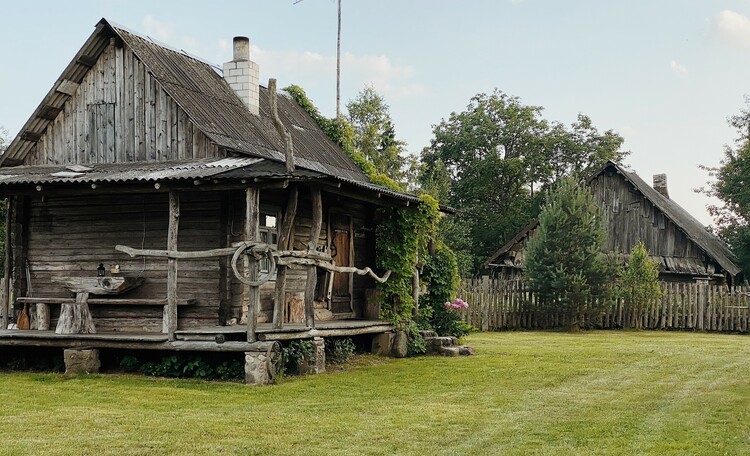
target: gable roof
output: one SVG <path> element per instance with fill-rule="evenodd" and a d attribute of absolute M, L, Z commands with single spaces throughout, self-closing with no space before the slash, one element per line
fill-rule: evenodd
<path fill-rule="evenodd" d="M 614 172 L 621 175 L 670 220 L 693 242 L 701 248 L 706 254 L 712 258 L 725 270 L 734 277 L 742 271 L 734 262 L 734 255 L 724 242 L 712 233 L 706 230 L 705 226 L 674 201 L 665 197 L 654 189 L 633 171 L 627 169 L 621 165 L 609 160 L 586 180 L 588 184 L 605 172 Z M 488 267 L 525 237 L 538 226 L 538 220 L 534 220 L 517 234 L 512 240 L 507 243 L 496 252 L 484 263 L 484 267 Z"/>
<path fill-rule="evenodd" d="M 260 87 L 260 116 L 253 115 L 219 74 L 218 68 L 185 53 L 171 49 L 152 40 L 134 33 L 102 18 L 92 34 L 67 67 L 0 159 L 0 166 L 16 165 L 21 163 L 37 141 L 43 134 L 112 39 L 120 40 L 127 45 L 165 90 L 186 113 L 195 126 L 219 146 L 238 153 L 284 162 L 284 145 L 271 121 L 268 88 Z M 331 141 L 308 114 L 295 101 L 281 95 L 278 99 L 279 116 L 292 136 L 295 147 L 295 164 L 300 167 L 355 182 L 372 185 L 361 170 L 340 147 Z"/>

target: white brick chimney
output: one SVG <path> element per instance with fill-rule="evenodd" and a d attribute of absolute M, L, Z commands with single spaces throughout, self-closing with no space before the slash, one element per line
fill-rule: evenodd
<path fill-rule="evenodd" d="M 224 64 L 223 67 L 224 78 L 247 107 L 252 114 L 259 115 L 259 68 L 258 64 L 250 60 L 250 43 L 247 37 L 238 36 L 233 38 L 233 60 Z"/>

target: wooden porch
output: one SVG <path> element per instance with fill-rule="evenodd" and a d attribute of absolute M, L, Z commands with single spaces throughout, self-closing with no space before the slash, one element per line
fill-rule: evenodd
<path fill-rule="evenodd" d="M 169 334 L 149 332 L 105 332 L 90 334 L 55 334 L 55 330 L 24 330 L 12 329 L 0 330 L 0 346 L 54 347 L 69 348 L 96 348 L 154 350 L 239 352 L 252 350 L 254 345 L 247 341 L 247 329 L 243 324 L 233 326 L 206 326 L 175 331 L 175 340 L 169 341 Z M 256 331 L 258 341 L 263 342 L 284 341 L 317 337 L 343 337 L 390 332 L 394 330 L 393 324 L 380 320 L 333 320 L 329 321 L 317 321 L 313 329 L 301 323 L 286 323 L 282 329 L 274 329 L 271 323 L 258 324 Z"/>

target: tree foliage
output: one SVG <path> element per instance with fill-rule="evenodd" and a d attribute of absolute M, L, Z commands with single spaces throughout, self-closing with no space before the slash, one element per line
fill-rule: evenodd
<path fill-rule="evenodd" d="M 711 205 L 707 208 L 714 219 L 716 233 L 729 244 L 735 254 L 738 264 L 746 274 L 750 269 L 750 97 L 745 96 L 746 107 L 738 114 L 730 117 L 728 123 L 737 130 L 737 137 L 733 146 L 728 145 L 724 146 L 724 156 L 718 167 L 701 167 L 709 172 L 712 179 L 707 186 L 698 190 L 704 193 L 720 199 L 722 203 L 718 205 Z"/>
<path fill-rule="evenodd" d="M 590 118 L 581 113 L 570 127 L 543 119 L 543 107 L 525 105 L 517 98 L 496 90 L 490 94 L 479 94 L 473 97 L 464 112 L 452 114 L 434 127 L 431 146 L 422 151 L 419 181 L 422 188 L 439 197 L 441 201 L 461 209 L 461 224 L 469 233 L 472 245 L 464 246 L 464 240 L 450 237 L 446 228 L 445 242 L 454 249 L 459 257 L 469 258 L 474 271 L 495 250 L 538 214 L 544 193 L 560 177 L 574 173 L 586 173 L 608 160 L 621 161 L 628 153 L 619 151 L 623 138 L 611 130 L 601 133 L 594 127 Z"/>
<path fill-rule="evenodd" d="M 322 115 L 300 86 L 291 85 L 282 89 L 305 110 L 316 122 L 327 136 L 337 144 L 347 153 L 354 163 L 358 165 L 371 182 L 396 191 L 403 191 L 405 185 L 398 182 L 379 170 L 356 146 L 355 132 L 351 124 L 344 117 L 328 118 Z"/>
<path fill-rule="evenodd" d="M 573 175 L 561 179 L 544 206 L 539 217 L 539 224 L 534 235 L 527 243 L 524 264 L 530 288 L 536 295 L 543 308 L 560 312 L 568 316 L 570 326 L 574 328 L 579 325 L 578 316 L 585 314 L 597 314 L 605 304 L 610 294 L 614 270 L 603 252 L 605 239 L 603 215 L 588 187 L 579 183 Z"/>
<path fill-rule="evenodd" d="M 629 305 L 630 311 L 638 315 L 642 314 L 661 298 L 661 291 L 659 279 L 658 261 L 651 259 L 643 242 L 639 241 L 633 248 L 629 255 L 627 263 L 620 276 L 618 286 L 621 295 Z"/>
<path fill-rule="evenodd" d="M 405 149 L 405 142 L 396 139 L 395 128 L 390 115 L 389 107 L 382 96 L 371 86 L 366 86 L 355 98 L 347 103 L 347 119 L 354 131 L 354 145 L 377 169 L 396 181 L 403 181 L 405 158 L 401 155 Z"/>

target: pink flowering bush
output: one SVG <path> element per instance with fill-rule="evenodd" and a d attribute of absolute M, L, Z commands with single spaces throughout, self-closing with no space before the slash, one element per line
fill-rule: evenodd
<path fill-rule="evenodd" d="M 457 310 L 464 309 L 468 308 L 468 303 L 459 298 L 455 298 L 457 299 L 452 303 L 448 301 L 447 300 L 444 304 L 445 309 L 450 310 L 452 309 Z"/>
<path fill-rule="evenodd" d="M 424 267 L 422 278 L 426 287 L 426 292 L 420 299 L 419 317 L 418 322 L 421 329 L 432 330 L 443 336 L 447 335 L 460 337 L 468 334 L 474 329 L 462 319 L 461 312 L 469 306 L 466 302 L 459 298 L 453 300 L 459 283 L 458 272 L 455 257 L 452 251 L 438 242 L 434 254 L 427 257 Z"/>

